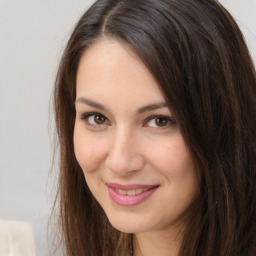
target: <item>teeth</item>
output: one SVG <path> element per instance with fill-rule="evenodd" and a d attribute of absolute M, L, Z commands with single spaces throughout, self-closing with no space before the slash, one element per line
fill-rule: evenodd
<path fill-rule="evenodd" d="M 136 194 L 141 194 L 143 191 L 143 189 L 136 189 Z M 144 191 L 145 191 L 145 190 L 144 189 Z"/>
<path fill-rule="evenodd" d="M 134 196 L 136 194 L 136 190 L 129 190 L 128 192 L 127 190 L 127 195 L 132 196 Z"/>
<path fill-rule="evenodd" d="M 118 189 L 120 190 L 117 190 L 118 193 L 122 195 L 126 195 L 126 191 L 122 190 Z"/>
<path fill-rule="evenodd" d="M 115 189 L 119 194 L 124 195 L 132 196 L 140 194 L 143 192 L 147 191 L 149 189 L 144 189 L 128 190 L 129 191 L 119 189 Z"/>

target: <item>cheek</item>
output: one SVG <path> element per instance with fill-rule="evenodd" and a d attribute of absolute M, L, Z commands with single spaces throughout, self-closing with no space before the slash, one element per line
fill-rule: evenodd
<path fill-rule="evenodd" d="M 191 193 L 194 194 L 199 186 L 198 174 L 195 167 L 193 159 L 189 150 L 185 144 L 182 137 L 178 137 L 174 139 L 173 138 L 172 143 L 165 142 L 160 146 L 153 149 L 155 150 L 150 152 L 150 157 L 152 160 L 151 164 L 153 165 L 154 169 L 164 176 L 167 184 L 172 185 L 169 188 L 179 194 L 191 196 Z"/>
<path fill-rule="evenodd" d="M 74 135 L 74 146 L 75 154 L 76 158 L 84 173 L 87 172 L 92 172 L 98 168 L 103 163 L 105 155 L 105 151 L 102 143 L 101 140 L 97 139 L 89 133 L 84 131 L 85 130 L 81 131 L 81 129 L 77 128 L 75 128 Z"/>
<path fill-rule="evenodd" d="M 165 189 L 166 200 L 170 202 L 170 206 L 169 211 L 172 212 L 172 209 L 175 208 L 178 215 L 186 210 L 193 202 L 198 195 L 199 191 L 199 184 L 198 174 L 195 167 L 194 162 L 189 150 L 188 150 L 186 146 L 183 142 L 176 144 L 175 143 L 171 146 L 167 146 L 162 148 L 162 154 L 158 153 L 159 161 L 158 169 L 165 178 Z"/>
<path fill-rule="evenodd" d="M 158 147 L 154 147 L 154 149 L 153 150 L 151 146 L 150 158 L 154 161 L 153 165 L 158 169 L 163 171 L 167 176 L 172 175 L 174 175 L 185 172 L 190 169 L 193 169 L 194 164 L 191 155 L 184 142 L 183 139 L 178 139 L 169 143 L 167 142 L 163 143 Z"/>

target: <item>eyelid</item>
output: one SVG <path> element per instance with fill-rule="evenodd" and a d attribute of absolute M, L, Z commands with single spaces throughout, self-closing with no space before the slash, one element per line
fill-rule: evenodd
<path fill-rule="evenodd" d="M 159 114 L 157 115 L 153 115 L 146 118 L 142 125 L 144 127 L 148 127 L 154 129 L 158 129 L 162 130 L 165 129 L 170 128 L 170 126 L 176 125 L 176 122 L 173 117 L 164 115 L 159 115 Z M 105 126 L 109 126 L 110 124 L 110 122 L 108 118 L 104 115 L 99 112 L 88 112 L 80 115 L 80 119 L 86 123 L 86 125 L 90 126 L 94 128 L 102 128 Z M 159 126 L 155 125 L 156 126 L 148 125 L 149 121 L 159 118 L 167 120 L 167 124 L 163 126 Z M 96 124 L 89 122 L 89 120 L 88 119 L 93 116 L 98 116 L 96 115 L 101 116 L 105 119 L 104 123 L 100 124 L 94 123 Z"/>
<path fill-rule="evenodd" d="M 110 122 L 109 122 L 108 118 L 104 115 L 98 112 L 89 112 L 82 114 L 80 117 L 81 120 L 85 121 L 87 125 L 94 127 L 100 128 L 106 125 L 109 125 Z M 98 116 L 96 115 L 104 117 L 105 121 L 106 120 L 103 124 L 93 124 L 88 121 L 89 117 L 94 116 Z"/>
<path fill-rule="evenodd" d="M 170 116 L 160 115 L 154 115 L 149 117 L 145 120 L 145 121 L 143 125 L 143 126 L 159 129 L 163 129 L 168 128 L 172 125 L 176 125 L 176 121 Z M 162 126 L 156 127 L 147 126 L 147 125 L 149 122 L 150 121 L 154 119 L 155 119 L 158 118 L 166 119 L 169 123 L 168 125 L 161 127 Z"/>
<path fill-rule="evenodd" d="M 80 116 L 82 120 L 84 120 L 91 116 L 96 115 L 100 115 L 105 117 L 105 116 L 98 112 L 88 112 L 81 114 L 81 116 Z"/>

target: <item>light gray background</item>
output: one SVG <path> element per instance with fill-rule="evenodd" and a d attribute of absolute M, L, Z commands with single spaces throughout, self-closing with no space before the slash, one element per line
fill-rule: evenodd
<path fill-rule="evenodd" d="M 53 132 L 53 125 L 48 125 L 53 116 L 49 106 L 56 70 L 63 49 L 70 33 L 75 23 L 83 12 L 94 1 L 90 0 L 78 0 L 74 1 L 62 0 L 0 0 L 0 218 L 29 221 L 34 227 L 37 256 L 49 256 L 46 240 L 46 224 L 49 216 L 53 195 L 51 188 L 53 181 L 52 175 L 48 179 L 48 174 L 51 167 L 51 158 L 52 150 L 51 139 Z M 223 5 L 234 15 L 244 34 L 256 64 L 256 0 L 222 0 Z"/>

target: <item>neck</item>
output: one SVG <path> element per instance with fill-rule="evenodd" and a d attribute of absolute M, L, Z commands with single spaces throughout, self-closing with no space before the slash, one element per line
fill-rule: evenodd
<path fill-rule="evenodd" d="M 182 236 L 180 232 L 171 232 L 173 233 L 168 232 L 168 233 L 161 231 L 156 231 L 152 232 L 148 232 L 144 233 L 134 234 L 133 245 L 133 255 L 136 256 L 153 256 L 157 255 L 166 256 L 178 256 L 181 243 L 182 239 Z"/>

